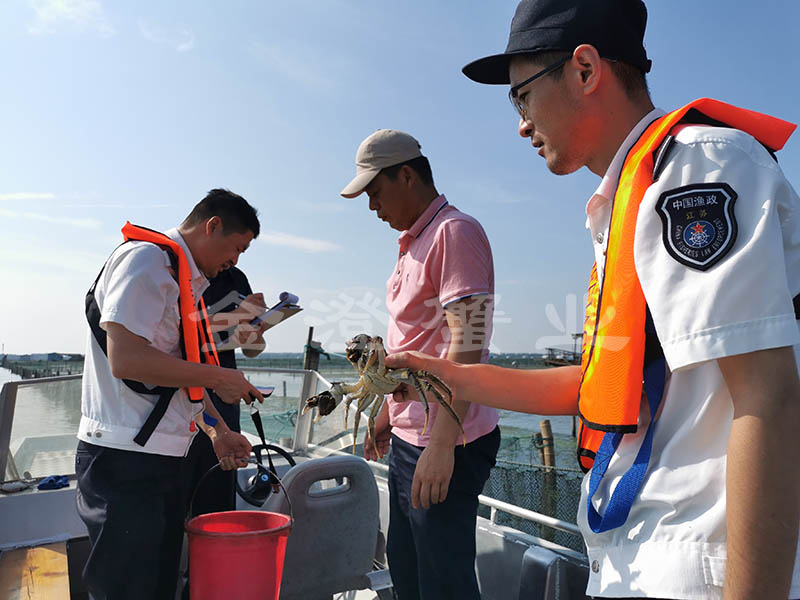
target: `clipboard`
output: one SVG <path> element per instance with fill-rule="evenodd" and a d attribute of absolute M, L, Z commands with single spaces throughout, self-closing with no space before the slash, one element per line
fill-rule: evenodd
<path fill-rule="evenodd" d="M 266 323 L 266 331 L 292 316 L 303 310 L 298 304 L 299 300 L 298 296 L 287 292 L 282 292 L 279 296 L 279 301 L 262 315 L 251 320 L 250 324 L 256 326 Z"/>

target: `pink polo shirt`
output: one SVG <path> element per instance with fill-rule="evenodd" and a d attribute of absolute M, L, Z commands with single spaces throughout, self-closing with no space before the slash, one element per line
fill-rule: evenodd
<path fill-rule="evenodd" d="M 443 358 L 448 354 L 450 335 L 444 308 L 449 303 L 474 296 L 494 296 L 494 275 L 491 248 L 483 228 L 476 220 L 448 203 L 444 195 L 439 195 L 408 231 L 403 232 L 399 238 L 399 254 L 396 266 L 387 282 L 386 304 L 390 317 L 385 345 L 388 353 L 412 350 Z M 390 420 L 395 435 L 414 446 L 426 446 L 440 405 L 430 396 L 430 421 L 425 436 L 421 433 L 426 420 L 422 402 L 388 400 Z M 468 443 L 492 431 L 498 423 L 498 414 L 495 409 L 472 403 L 463 424 Z M 492 329 L 492 307 L 491 302 L 486 317 L 486 332 L 481 362 L 488 362 L 489 345 Z M 467 350 L 471 341 L 465 340 Z"/>

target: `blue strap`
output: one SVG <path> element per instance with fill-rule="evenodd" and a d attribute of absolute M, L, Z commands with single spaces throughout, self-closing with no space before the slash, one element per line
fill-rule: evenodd
<path fill-rule="evenodd" d="M 624 434 L 618 433 L 606 433 L 597 452 L 590 477 L 587 505 L 589 526 L 595 534 L 613 529 L 624 524 L 645 476 L 651 455 L 653 435 L 658 408 L 662 399 L 665 384 L 666 362 L 662 355 L 644 368 L 644 387 L 648 402 L 651 419 L 650 423 L 634 462 L 615 487 L 604 515 L 600 515 L 594 507 L 592 500 L 607 469 L 611 459 L 618 447 Z"/>
<path fill-rule="evenodd" d="M 202 416 L 204 421 L 206 425 L 213 427 L 217 426 L 218 420 L 211 415 L 204 411 L 203 410 Z"/>

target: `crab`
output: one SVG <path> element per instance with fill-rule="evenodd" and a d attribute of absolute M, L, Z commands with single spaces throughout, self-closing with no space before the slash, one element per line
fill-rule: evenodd
<path fill-rule="evenodd" d="M 329 414 L 344 400 L 345 404 L 345 430 L 348 426 L 348 416 L 351 403 L 355 400 L 357 404 L 353 434 L 354 438 L 352 452 L 355 453 L 356 441 L 361 415 L 369 406 L 368 431 L 376 452 L 374 420 L 385 402 L 385 395 L 390 394 L 399 388 L 402 384 L 409 383 L 415 388 L 425 409 L 425 421 L 422 432 L 423 436 L 427 429 L 430 411 L 426 392 L 430 393 L 458 425 L 465 445 L 465 434 L 460 420 L 452 407 L 452 393 L 448 386 L 436 376 L 424 370 L 412 371 L 406 368 L 398 369 L 389 369 L 385 367 L 384 361 L 386 354 L 381 337 L 358 334 L 347 342 L 345 354 L 348 360 L 359 374 L 359 380 L 352 384 L 341 382 L 334 382 L 330 389 L 307 399 L 302 414 L 315 407 L 317 412 L 314 422 L 318 422 L 320 418 Z"/>

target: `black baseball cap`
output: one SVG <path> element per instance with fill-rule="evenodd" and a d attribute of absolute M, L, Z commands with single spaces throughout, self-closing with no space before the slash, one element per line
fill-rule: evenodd
<path fill-rule="evenodd" d="M 564 51 L 571 52 L 580 44 L 591 44 L 596 48 L 601 57 L 629 63 L 645 73 L 650 72 L 651 62 L 647 57 L 643 42 L 647 18 L 647 10 L 642 0 L 522 0 L 517 7 L 511 26 L 508 44 L 504 53 L 481 58 L 466 65 L 462 70 L 465 75 L 474 81 L 487 84 L 509 84 L 509 63 L 512 56 L 547 51 Z"/>

